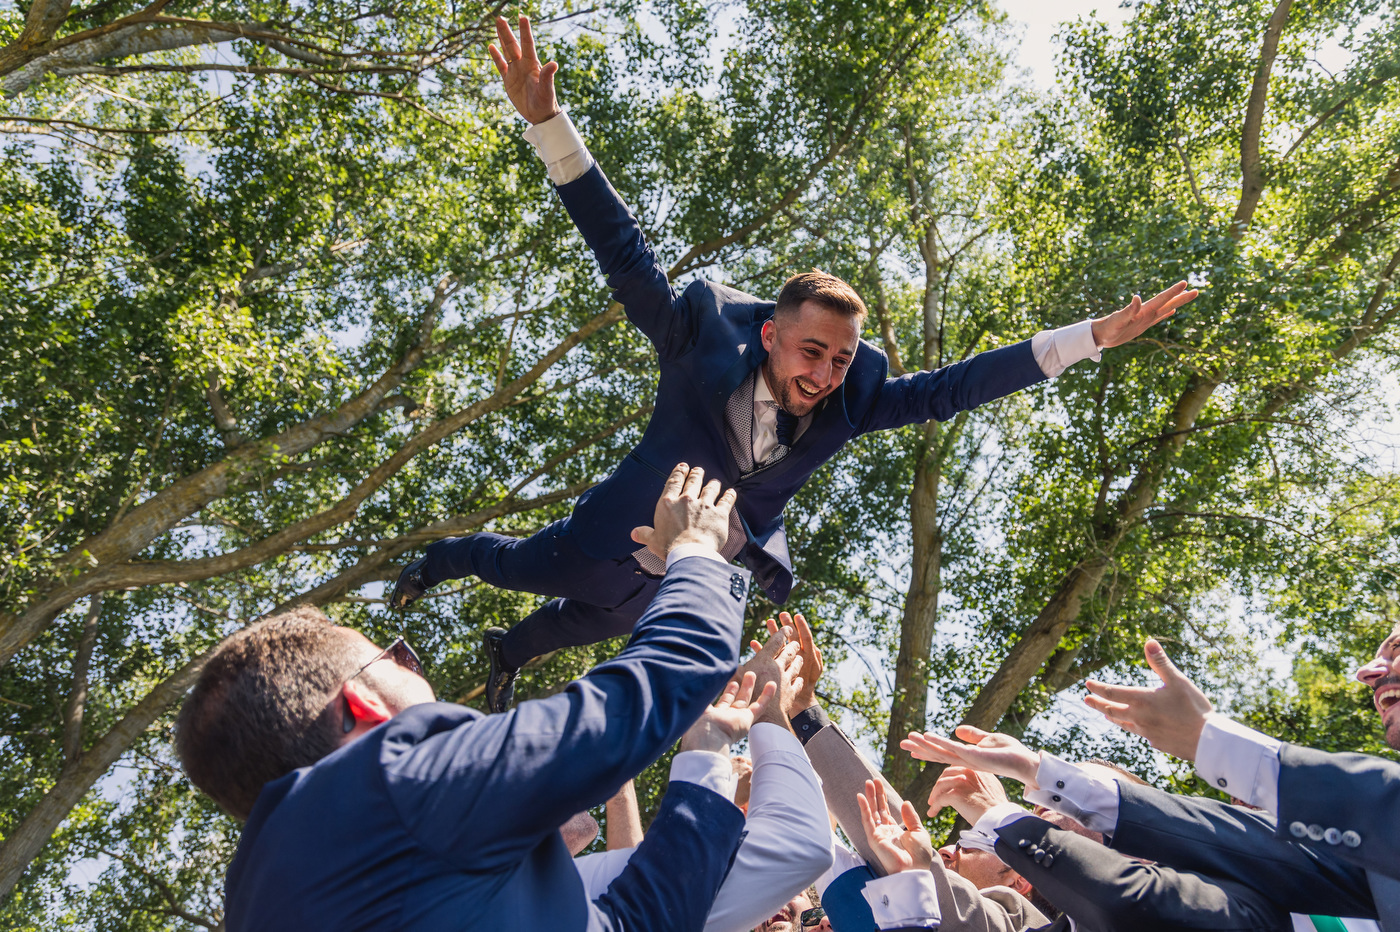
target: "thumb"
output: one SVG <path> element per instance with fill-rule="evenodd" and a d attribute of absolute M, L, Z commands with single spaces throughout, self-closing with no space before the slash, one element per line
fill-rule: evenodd
<path fill-rule="evenodd" d="M 1144 648 L 1145 657 L 1149 666 L 1165 684 L 1185 679 L 1169 658 L 1165 650 L 1155 638 L 1149 638 L 1146 642 Z"/>
<path fill-rule="evenodd" d="M 654 527 L 646 526 L 640 526 L 634 528 L 631 532 L 631 538 L 634 542 L 648 546 L 651 542 L 655 533 Z"/>
<path fill-rule="evenodd" d="M 901 817 L 905 828 L 913 831 L 921 829 L 923 827 L 916 810 L 913 804 L 908 800 L 904 800 L 901 809 Z"/>

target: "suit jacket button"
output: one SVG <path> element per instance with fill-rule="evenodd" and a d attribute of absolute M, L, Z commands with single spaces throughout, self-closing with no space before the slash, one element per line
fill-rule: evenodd
<path fill-rule="evenodd" d="M 1340 844 L 1342 834 L 1340 830 L 1334 827 L 1328 827 L 1324 833 L 1324 840 L 1330 845 L 1334 846 Z"/>
<path fill-rule="evenodd" d="M 1222 777 L 1217 780 L 1217 785 L 1222 789 L 1228 787 L 1228 782 L 1226 778 Z"/>
<path fill-rule="evenodd" d="M 1056 782 L 1056 787 L 1059 789 L 1065 789 L 1065 782 L 1061 780 Z"/>
<path fill-rule="evenodd" d="M 1041 865 L 1046 868 L 1050 868 L 1052 864 L 1054 859 L 1053 854 L 1047 853 Z"/>
<path fill-rule="evenodd" d="M 1024 849 L 1031 843 L 1031 839 L 1027 838 L 1022 838 L 1017 841 L 1017 847 Z"/>
<path fill-rule="evenodd" d="M 1033 857 L 1036 863 L 1041 863 L 1047 855 L 1046 849 L 1036 848 L 1033 853 Z"/>
<path fill-rule="evenodd" d="M 1290 824 L 1289 829 L 1290 833 L 1296 838 L 1300 839 L 1306 837 L 1308 833 L 1307 825 L 1299 821 L 1295 821 Z"/>
<path fill-rule="evenodd" d="M 1360 834 L 1352 830 L 1347 830 L 1341 834 L 1341 841 L 1344 846 L 1351 848 L 1356 848 L 1360 846 L 1362 840 Z"/>
<path fill-rule="evenodd" d="M 732 596 L 737 600 L 742 600 L 746 591 L 746 587 L 744 579 L 742 575 L 736 573 L 731 576 L 730 585 L 730 591 Z"/>
<path fill-rule="evenodd" d="M 1052 795 L 1052 801 L 1056 802 L 1060 802 L 1061 800 L 1061 796 L 1059 795 Z"/>
<path fill-rule="evenodd" d="M 1310 840 L 1315 841 L 1321 841 L 1325 833 L 1323 827 L 1315 823 L 1307 826 L 1307 835 Z"/>

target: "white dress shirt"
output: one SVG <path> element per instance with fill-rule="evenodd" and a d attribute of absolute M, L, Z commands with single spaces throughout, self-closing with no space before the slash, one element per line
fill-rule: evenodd
<path fill-rule="evenodd" d="M 753 767 L 745 833 L 730 871 L 719 890 L 704 927 L 706 932 L 746 932 L 773 915 L 831 866 L 830 829 L 820 784 L 797 738 L 787 730 L 771 723 L 756 723 L 748 734 Z M 712 752 L 679 752 L 673 760 L 670 779 L 697 783 L 732 799 L 734 779 L 728 756 Z M 620 849 L 575 858 L 588 898 L 597 898 L 621 872 L 635 849 Z"/>

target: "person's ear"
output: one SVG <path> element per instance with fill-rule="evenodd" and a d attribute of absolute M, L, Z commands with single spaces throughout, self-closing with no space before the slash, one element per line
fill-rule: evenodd
<path fill-rule="evenodd" d="M 374 690 L 360 680 L 351 679 L 342 685 L 342 696 L 345 702 L 347 712 L 354 721 L 354 727 L 347 730 L 347 734 L 356 730 L 371 728 L 390 718 L 391 714 L 386 704 Z"/>
<path fill-rule="evenodd" d="M 1029 881 L 1018 873 L 1013 873 L 1014 879 L 1008 886 L 1013 890 L 1024 897 L 1029 898 L 1033 888 Z"/>
<path fill-rule="evenodd" d="M 761 343 L 766 352 L 771 352 L 776 339 L 776 326 L 774 320 L 770 319 L 763 324 L 761 331 Z"/>

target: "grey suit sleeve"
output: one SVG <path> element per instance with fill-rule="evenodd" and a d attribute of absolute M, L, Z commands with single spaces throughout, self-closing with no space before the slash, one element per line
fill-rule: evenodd
<path fill-rule="evenodd" d="M 821 725 L 810 735 L 804 734 L 801 717 L 794 719 L 793 725 L 816 772 L 821 779 L 823 795 L 828 809 L 865 863 L 878 875 L 885 874 L 879 860 L 867 843 L 856 799 L 857 794 L 863 792 L 865 780 L 878 780 L 884 784 L 892 814 L 898 819 L 902 800 L 874 766 L 862 755 L 839 727 L 830 723 L 821 715 Z"/>
<path fill-rule="evenodd" d="M 1394 878 L 1400 878 L 1400 826 L 1394 816 L 1400 812 L 1400 764 L 1374 756 L 1356 753 L 1331 753 L 1285 744 L 1280 751 L 1278 837 L 1291 841 L 1309 841 L 1345 861 Z"/>
<path fill-rule="evenodd" d="M 996 854 L 1071 918 L 1081 930 L 1132 930 L 1136 932 L 1176 932 L 1195 929 L 1279 932 L 1292 928 L 1288 912 L 1257 891 L 1237 883 L 1133 859 L 1090 839 L 1056 827 L 1029 814 L 997 830 Z"/>

